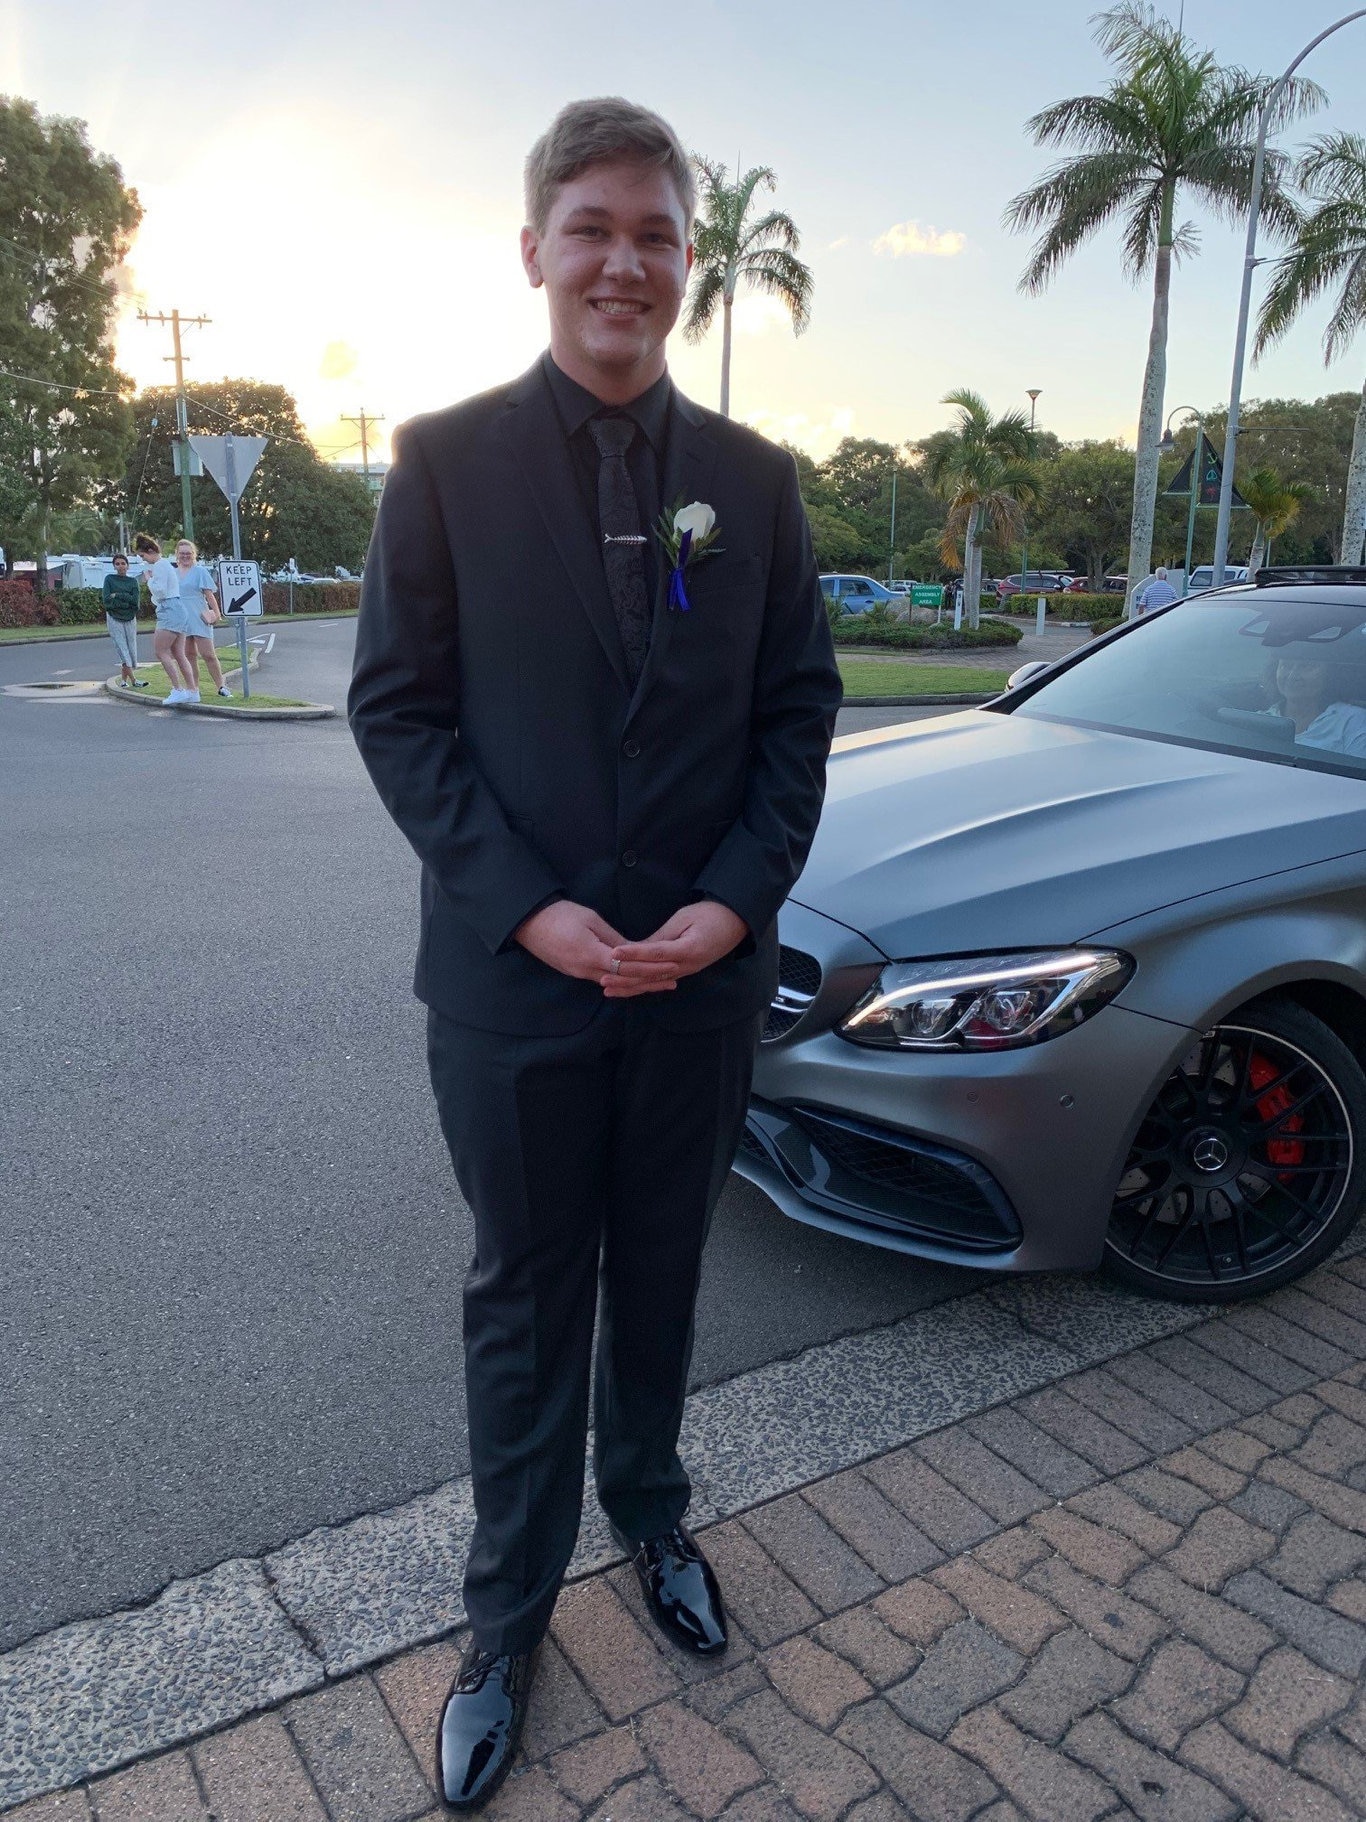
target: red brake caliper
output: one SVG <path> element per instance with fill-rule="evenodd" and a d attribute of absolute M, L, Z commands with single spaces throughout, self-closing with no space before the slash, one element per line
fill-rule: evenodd
<path fill-rule="evenodd" d="M 1269 1125 L 1279 1119 L 1295 1103 L 1287 1085 L 1283 1084 L 1256 1100 L 1256 1111 L 1263 1122 Z M 1288 1138 L 1276 1138 L 1266 1141 L 1267 1159 L 1274 1165 L 1290 1166 L 1301 1164 L 1305 1156 L 1305 1145 L 1300 1141 Z M 1274 1081 L 1281 1072 L 1264 1057 L 1254 1052 L 1249 1064 L 1249 1083 L 1254 1092 Z M 1289 1134 L 1303 1130 L 1303 1117 L 1298 1113 L 1285 1122 L 1281 1130 Z"/>

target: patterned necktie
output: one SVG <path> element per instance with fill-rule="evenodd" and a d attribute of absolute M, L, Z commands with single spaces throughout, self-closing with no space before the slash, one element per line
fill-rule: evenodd
<path fill-rule="evenodd" d="M 636 433 L 636 424 L 626 416 L 590 418 L 587 428 L 599 453 L 598 503 L 605 572 L 626 659 L 629 680 L 633 690 L 643 667 L 650 636 L 650 606 L 646 581 L 645 538 L 642 534 L 638 500 L 625 457 Z"/>

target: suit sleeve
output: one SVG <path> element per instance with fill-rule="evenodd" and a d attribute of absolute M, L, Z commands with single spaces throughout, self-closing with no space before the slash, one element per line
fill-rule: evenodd
<path fill-rule="evenodd" d="M 800 874 L 815 834 L 824 798 L 826 764 L 842 689 L 795 465 L 789 459 L 777 512 L 764 622 L 756 665 L 751 714 L 751 750 L 743 812 L 716 848 L 695 883 L 697 894 L 725 903 L 742 918 L 755 938 L 773 921 Z"/>
<path fill-rule="evenodd" d="M 384 805 L 457 912 L 493 954 L 507 947 L 516 929 L 535 909 L 563 893 L 562 883 L 536 852 L 511 829 L 500 805 L 462 744 L 459 722 L 460 686 L 457 590 L 452 556 L 432 478 L 414 426 L 399 432 L 365 566 L 348 716 L 358 749 Z"/>

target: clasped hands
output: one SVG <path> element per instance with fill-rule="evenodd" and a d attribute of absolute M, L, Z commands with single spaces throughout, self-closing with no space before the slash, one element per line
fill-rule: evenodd
<path fill-rule="evenodd" d="M 737 914 L 716 900 L 703 900 L 680 909 L 644 942 L 629 942 L 590 907 L 560 899 L 532 915 L 515 931 L 515 940 L 541 961 L 569 977 L 597 981 L 607 999 L 621 999 L 674 990 L 679 979 L 698 972 L 729 953 L 747 935 L 748 927 Z"/>

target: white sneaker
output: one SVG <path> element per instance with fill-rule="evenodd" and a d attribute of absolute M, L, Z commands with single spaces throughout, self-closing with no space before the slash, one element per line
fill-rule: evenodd
<path fill-rule="evenodd" d="M 201 701 L 200 691 L 196 688 L 195 690 L 184 693 L 184 701 L 197 704 Z"/>
<path fill-rule="evenodd" d="M 233 693 L 225 686 L 221 686 L 217 692 L 218 696 L 225 699 L 231 699 Z"/>
<path fill-rule="evenodd" d="M 188 699 L 188 692 L 180 688 L 171 690 L 163 700 L 166 706 L 178 705 Z"/>

